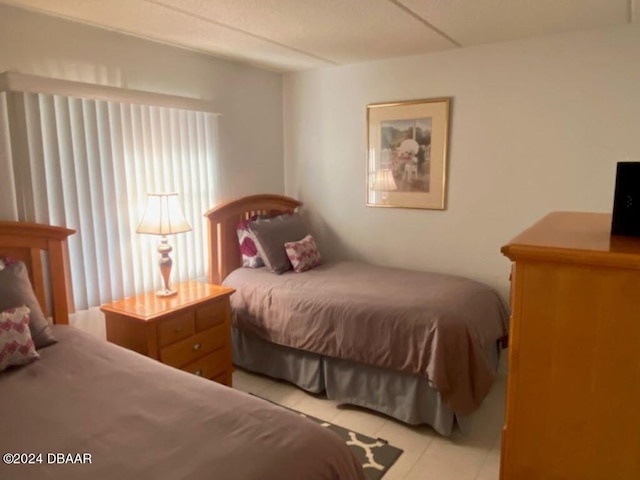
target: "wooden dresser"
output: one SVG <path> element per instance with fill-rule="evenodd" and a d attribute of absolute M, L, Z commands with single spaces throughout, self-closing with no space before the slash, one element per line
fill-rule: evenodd
<path fill-rule="evenodd" d="M 640 238 L 610 237 L 611 214 L 557 212 L 548 215 L 502 248 L 502 252 L 513 261 L 511 301 L 512 308 L 506 414 L 502 445 L 501 480 L 640 480 Z"/>
<path fill-rule="evenodd" d="M 152 292 L 101 306 L 106 318 L 107 340 L 155 359 L 167 365 L 231 386 L 232 382 L 232 357 L 230 327 L 230 312 L 229 297 L 235 290 L 198 282 L 188 282 L 176 286 L 178 293 L 170 297 L 158 297 Z"/>

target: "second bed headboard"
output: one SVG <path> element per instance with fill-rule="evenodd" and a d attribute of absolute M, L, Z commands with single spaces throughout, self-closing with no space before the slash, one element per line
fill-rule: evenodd
<path fill-rule="evenodd" d="M 255 215 L 272 215 L 289 211 L 295 211 L 302 203 L 290 197 L 274 194 L 260 194 L 240 198 L 220 205 L 209 210 L 205 215 L 208 221 L 208 243 L 209 253 L 208 278 L 210 283 L 220 284 L 233 270 L 242 266 L 242 261 L 237 234 L 237 226 L 240 221 L 248 219 Z"/>

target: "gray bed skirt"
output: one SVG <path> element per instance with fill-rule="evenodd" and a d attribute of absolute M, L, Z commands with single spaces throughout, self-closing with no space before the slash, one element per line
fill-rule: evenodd
<path fill-rule="evenodd" d="M 450 436 L 455 424 L 464 432 L 468 428 L 470 417 L 457 416 L 449 407 L 444 404 L 438 391 L 431 387 L 427 379 L 420 376 L 369 366 L 351 361 L 327 357 L 270 343 L 246 332 L 241 331 L 234 326 L 232 330 L 234 364 L 240 368 L 290 382 L 311 393 L 320 393 L 325 392 L 327 397 L 341 404 L 349 404 L 364 407 L 390 416 L 410 425 L 428 424 L 443 436 Z M 497 344 L 486 353 L 495 369 L 497 369 L 500 351 Z"/>

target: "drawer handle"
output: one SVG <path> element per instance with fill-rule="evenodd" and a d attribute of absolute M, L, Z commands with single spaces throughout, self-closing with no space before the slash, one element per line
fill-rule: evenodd
<path fill-rule="evenodd" d="M 198 376 L 202 376 L 202 370 L 199 369 L 195 371 L 194 374 L 194 375 Z"/>
<path fill-rule="evenodd" d="M 178 333 L 182 331 L 183 327 L 176 327 L 175 329 L 175 333 Z"/>
<path fill-rule="evenodd" d="M 197 343 L 193 345 L 192 349 L 195 351 L 199 350 L 201 347 L 202 346 L 201 343 Z"/>

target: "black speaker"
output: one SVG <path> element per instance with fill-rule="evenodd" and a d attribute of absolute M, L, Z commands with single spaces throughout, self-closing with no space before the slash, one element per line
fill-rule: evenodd
<path fill-rule="evenodd" d="M 611 235 L 635 236 L 640 236 L 640 162 L 618 162 L 617 167 L 616 180 L 613 213 Z"/>

